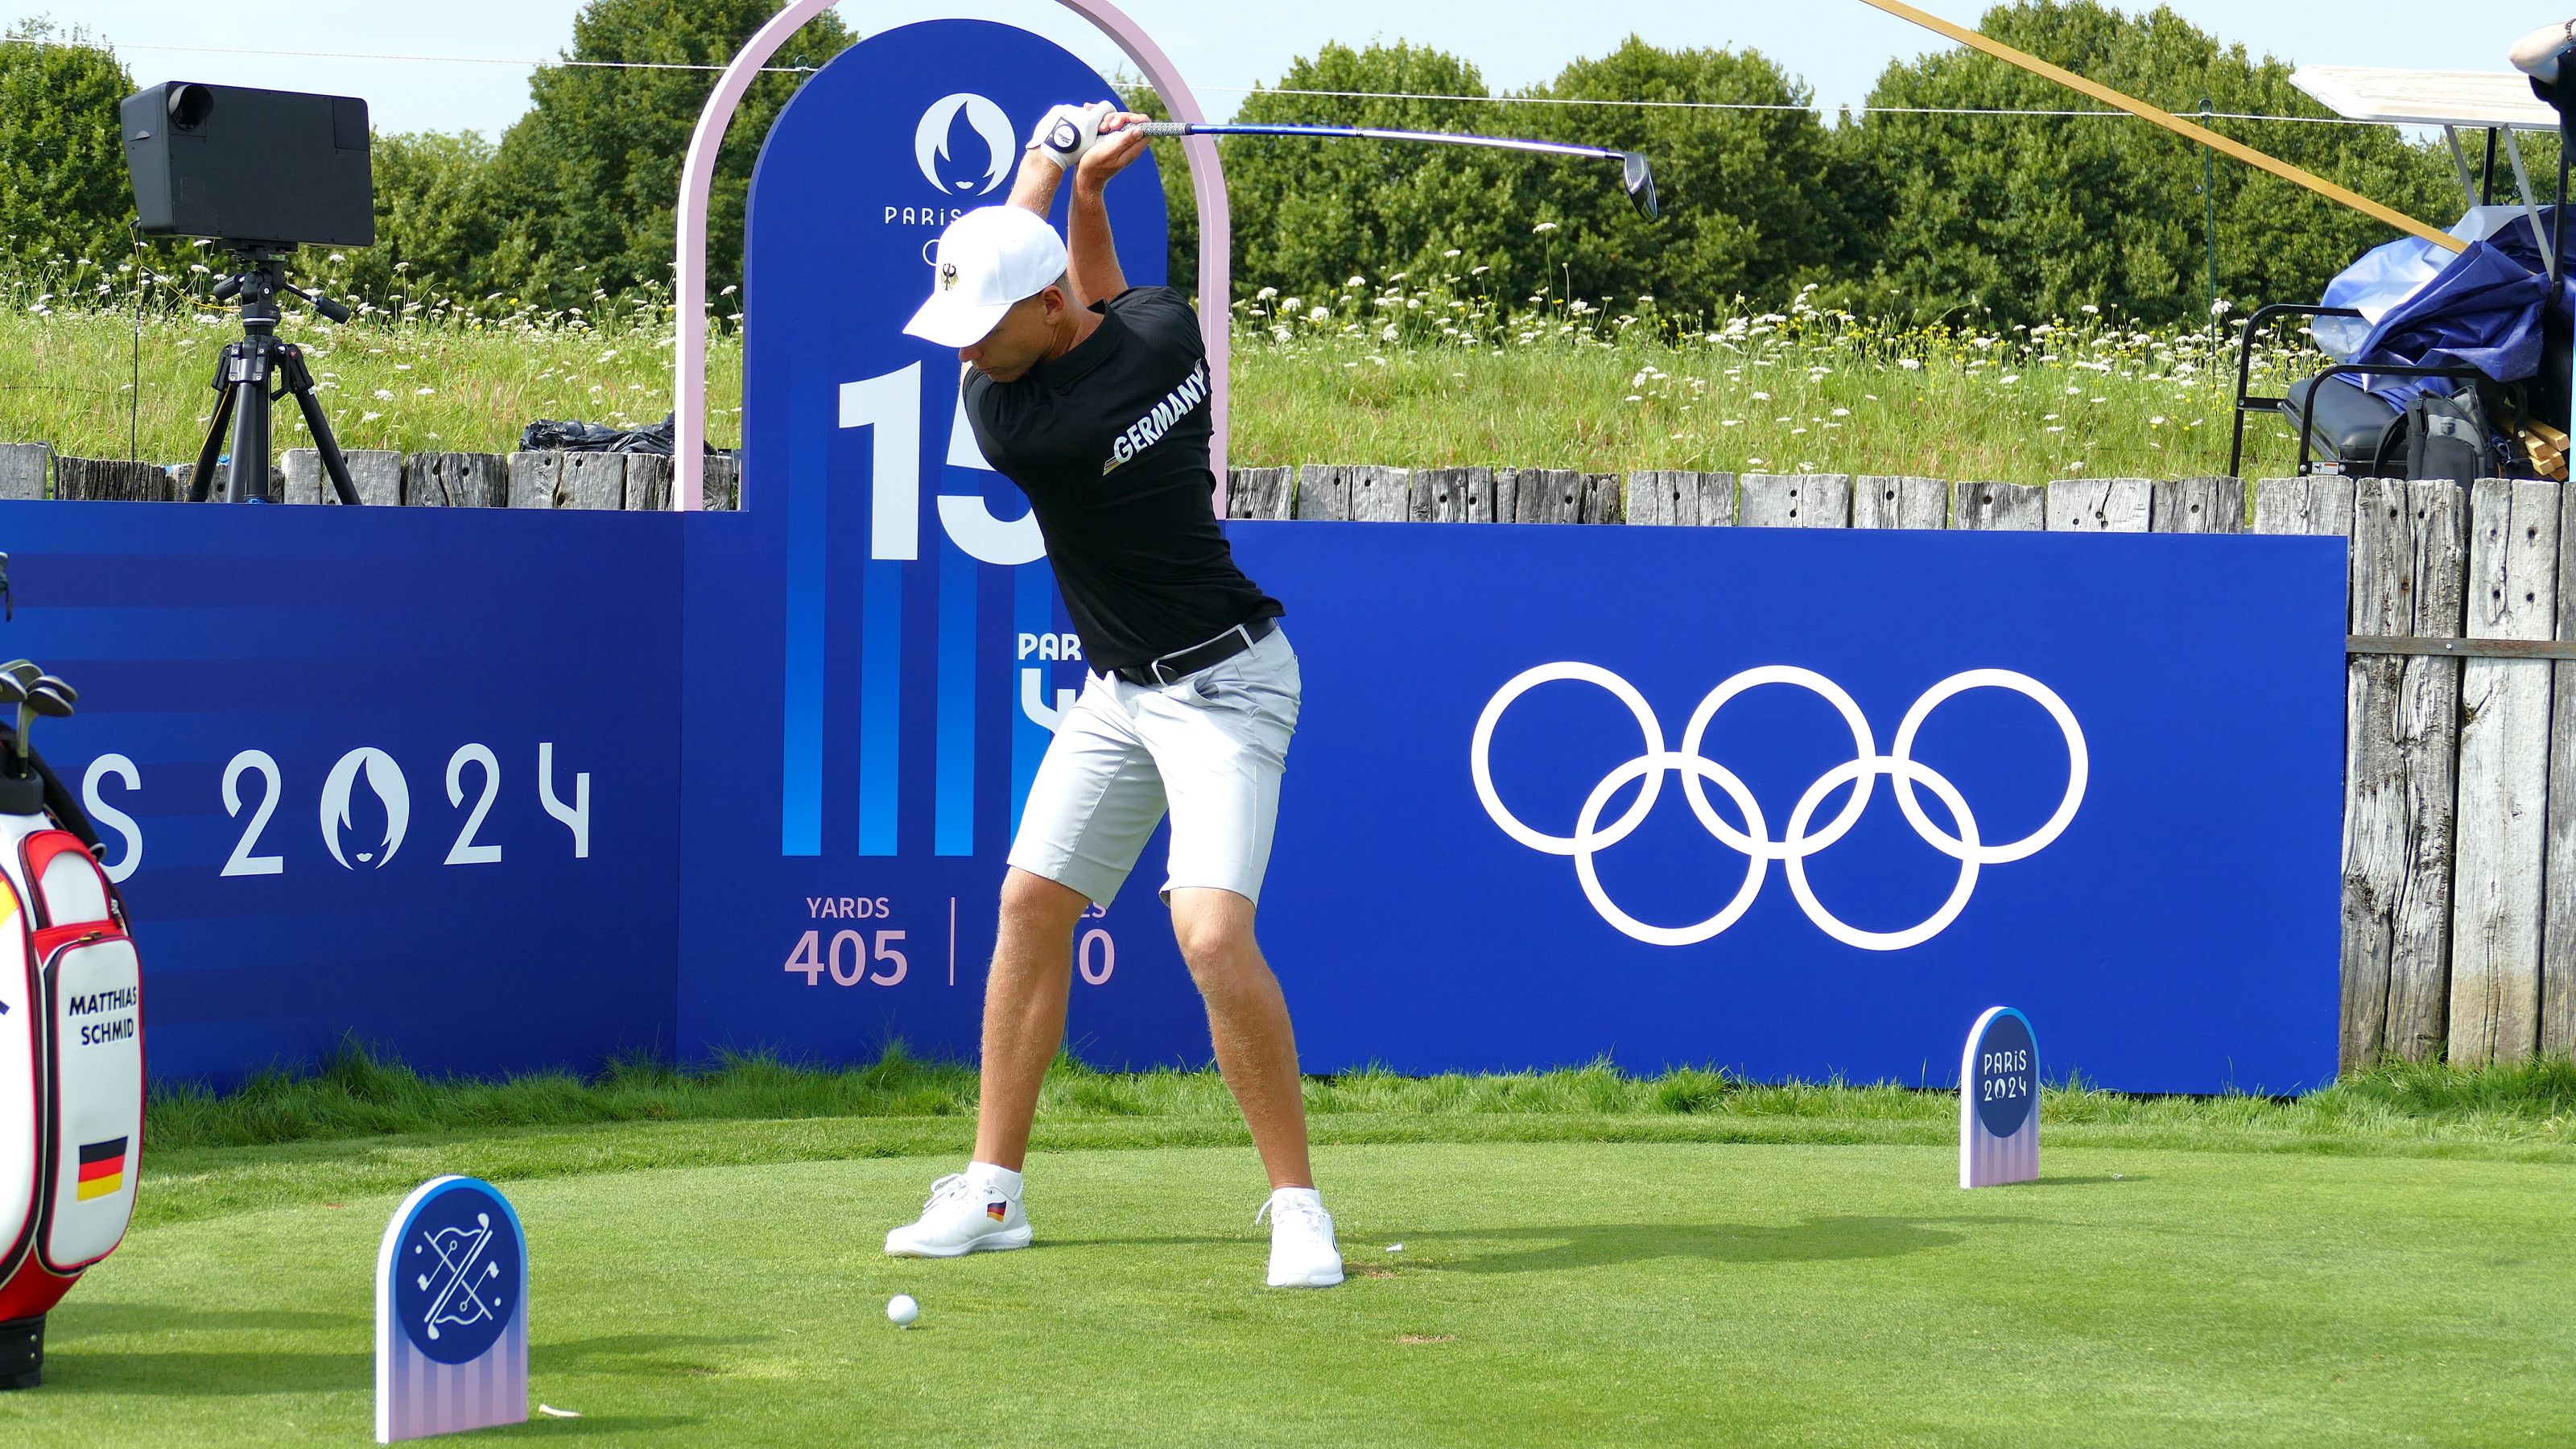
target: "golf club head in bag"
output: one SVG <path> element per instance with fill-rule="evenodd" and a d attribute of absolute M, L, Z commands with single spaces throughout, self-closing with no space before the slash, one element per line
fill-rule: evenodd
<path fill-rule="evenodd" d="M 95 836 L 74 800 L 20 736 L 10 750 L 25 772 L 0 775 L 0 1389 L 33 1387 L 40 1381 L 44 1317 L 87 1269 L 119 1246 L 131 1218 L 139 1176 L 144 1074 L 139 963 L 123 903 L 94 853 Z M 57 718 L 73 710 L 71 687 L 47 677 L 33 688 L 0 666 L 0 692 Z"/>

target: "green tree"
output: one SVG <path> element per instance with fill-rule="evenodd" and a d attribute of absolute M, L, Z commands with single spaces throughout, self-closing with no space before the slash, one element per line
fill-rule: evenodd
<path fill-rule="evenodd" d="M 1524 126 L 1542 117 L 1547 136 L 1647 154 L 1653 165 L 1666 215 L 1653 223 L 1636 215 L 1611 168 L 1533 157 L 1531 191 L 1545 193 L 1542 215 L 1561 224 L 1553 249 L 1566 290 L 1581 298 L 1610 297 L 1617 306 L 1649 294 L 1665 309 L 1707 313 L 1742 297 L 1780 303 L 1803 282 L 1826 280 L 1844 260 L 1851 226 L 1835 176 L 1832 142 L 1812 108 L 1811 92 L 1757 52 L 1659 49 L 1633 36 L 1607 57 L 1573 62 L 1540 95 L 1555 99 L 1729 104 L 1773 109 L 1697 110 L 1682 104 L 1650 106 L 1584 105 L 1509 108 Z"/>
<path fill-rule="evenodd" d="M 118 103 L 135 89 L 128 72 L 96 38 L 81 30 L 59 31 L 48 21 L 35 18 L 12 27 L 0 47 L 0 266 L 33 271 L 86 258 L 109 270 L 129 254 L 135 211 L 119 133 Z"/>
<path fill-rule="evenodd" d="M 531 83 L 534 108 L 507 131 L 492 162 L 491 194 L 502 227 L 485 280 L 546 306 L 589 308 L 595 290 L 614 295 L 638 284 L 667 285 L 675 246 L 676 189 L 687 145 L 718 72 L 567 65 L 540 68 Z M 568 61 L 619 61 L 721 67 L 776 10 L 773 0 L 590 0 L 576 19 Z M 709 253 L 711 291 L 739 281 L 746 194 L 760 141 L 802 80 L 794 74 L 769 74 L 757 79 L 734 116 L 719 155 L 711 199 Z M 800 29 L 769 63 L 775 67 L 819 67 L 854 38 L 830 11 Z"/>
<path fill-rule="evenodd" d="M 1842 131 L 1873 299 L 1890 311 L 1934 319 L 1986 309 L 2004 323 L 2067 315 L 2084 304 L 2116 304 L 2149 323 L 2204 315 L 2208 297 L 2203 148 L 2135 118 L 1873 113 Z M 2289 66 L 2218 42 L 2164 7 L 2134 17 L 2088 0 L 2036 0 L 1988 10 L 1980 30 L 2063 67 L 2174 111 L 2195 110 L 2206 96 L 2214 111 L 2317 118 L 2328 114 L 2289 84 Z M 2247 301 L 2315 298 L 2334 273 L 2390 233 L 2365 216 L 2221 155 L 2214 168 L 2220 295 Z M 2448 217 L 2459 204 L 2441 166 L 2388 128 L 2225 121 L 2214 123 L 2239 139 L 2418 217 Z M 2092 103 L 2042 78 L 1978 53 L 1958 49 L 1890 65 L 1869 97 L 1870 107 L 2083 110 Z"/>
<path fill-rule="evenodd" d="M 1235 292 L 1244 297 L 1264 285 L 1300 290 L 1337 284 L 1353 274 L 1379 279 L 1402 271 L 1420 276 L 1510 265 L 1538 216 L 1524 188 L 1531 173 L 1501 153 L 1417 144 L 1235 137 L 1221 142 L 1233 227 Z M 1476 67 L 1434 49 L 1399 42 L 1356 50 L 1335 43 L 1291 64 L 1275 91 L 1254 91 L 1239 110 L 1241 121 L 1470 132 L 1494 127 L 1497 110 Z M 1363 92 L 1470 97 L 1464 102 L 1295 95 L 1287 91 Z"/>
<path fill-rule="evenodd" d="M 333 274 L 332 285 L 345 294 L 391 308 L 409 300 L 448 298 L 471 306 L 499 284 L 490 265 L 503 228 L 491 200 L 493 145 L 476 132 L 378 134 L 371 149 L 377 234 L 375 247 L 342 252 L 346 260 Z"/>

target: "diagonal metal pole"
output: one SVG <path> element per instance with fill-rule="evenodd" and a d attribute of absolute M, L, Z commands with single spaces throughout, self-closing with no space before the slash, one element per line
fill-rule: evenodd
<path fill-rule="evenodd" d="M 2394 228 L 2458 253 L 2468 244 L 2427 223 L 2389 208 L 2338 184 L 2169 113 L 2145 101 L 2080 76 L 1978 32 L 1957 25 L 1898 0 L 1860 0 L 1864 4 L 1932 30 L 1952 40 L 2060 84 L 2359 211 Z"/>

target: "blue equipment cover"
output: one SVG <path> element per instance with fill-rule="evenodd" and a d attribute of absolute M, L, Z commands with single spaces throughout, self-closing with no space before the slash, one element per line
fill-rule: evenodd
<path fill-rule="evenodd" d="M 2428 283 L 2381 319 L 2355 354 L 2354 361 L 2416 366 L 2467 365 L 2500 383 L 2532 377 L 2539 369 L 2543 310 L 2549 299 L 2549 280 L 2496 244 L 2476 241 Z M 2437 389 L 2447 396 L 2455 387 L 2447 379 L 2370 376 L 2362 384 L 2394 410 L 2401 410 L 2415 397 Z"/>
<path fill-rule="evenodd" d="M 2545 311 L 2553 301 L 2540 246 L 2525 223 L 2501 229 L 2491 240 L 2473 242 L 2381 316 L 2352 354 L 2350 361 L 2412 366 L 2470 365 L 2498 383 L 2532 378 L 2540 370 Z M 2426 244 L 2409 239 L 2375 249 L 2329 285 L 2326 300 L 2332 305 L 2357 305 L 2360 300 L 2347 294 L 2371 279 L 2412 275 L 2408 251 L 2430 251 Z M 2446 380 L 2371 376 L 2361 384 L 2396 412 L 2427 391 L 2452 391 Z M 2563 243 L 2556 306 L 2562 316 L 2576 314 L 2576 294 Z M 2542 227 L 2554 230 L 2554 207 L 2541 212 Z"/>

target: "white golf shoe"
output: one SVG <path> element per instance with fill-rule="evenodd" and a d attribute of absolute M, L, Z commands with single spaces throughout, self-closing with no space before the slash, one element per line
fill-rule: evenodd
<path fill-rule="evenodd" d="M 1255 1218 L 1257 1226 L 1265 1215 L 1271 1221 L 1272 1239 L 1267 1280 L 1270 1287 L 1331 1287 L 1344 1281 L 1344 1271 L 1331 1216 L 1322 1206 L 1318 1192 L 1310 1188 L 1284 1188 L 1276 1191 Z"/>
<path fill-rule="evenodd" d="M 889 1231 L 885 1244 L 886 1255 L 898 1257 L 951 1258 L 974 1252 L 1026 1248 L 1033 1238 L 1019 1195 L 996 1186 L 978 1185 L 963 1172 L 939 1177 L 918 1221 Z"/>

